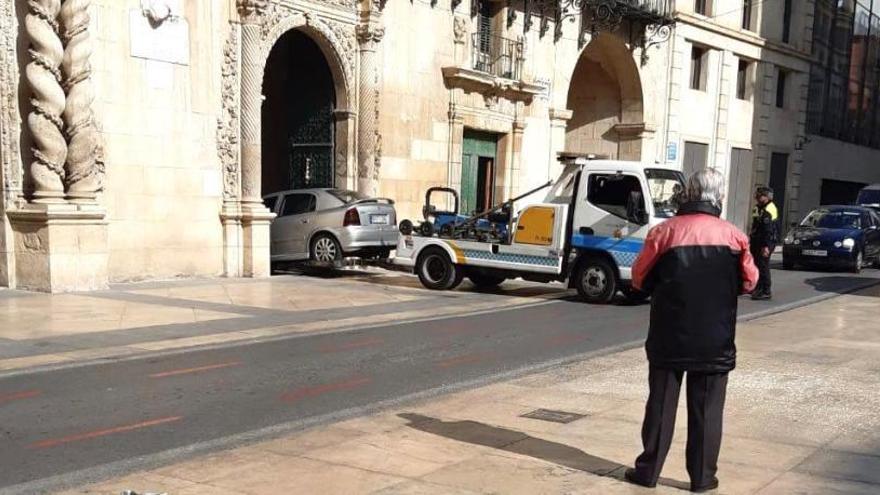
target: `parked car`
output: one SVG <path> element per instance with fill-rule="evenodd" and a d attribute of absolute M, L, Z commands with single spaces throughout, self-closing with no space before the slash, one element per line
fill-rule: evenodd
<path fill-rule="evenodd" d="M 349 256 L 368 258 L 388 258 L 392 249 L 396 247 L 398 239 L 394 202 L 386 198 L 369 198 L 357 192 L 330 188 L 317 188 L 282 191 L 264 196 L 265 206 L 278 215 L 271 225 L 271 261 L 288 261 L 311 260 L 319 262 L 335 262 Z"/>
<path fill-rule="evenodd" d="M 783 267 L 790 270 L 797 265 L 811 266 L 820 265 L 844 268 L 857 273 L 869 263 L 880 264 L 880 216 L 870 208 L 858 206 L 824 206 L 813 211 L 785 237 L 783 245 Z"/>
<path fill-rule="evenodd" d="M 863 188 L 859 193 L 856 203 L 861 206 L 868 207 L 876 211 L 880 212 L 880 184 L 873 184 Z"/>

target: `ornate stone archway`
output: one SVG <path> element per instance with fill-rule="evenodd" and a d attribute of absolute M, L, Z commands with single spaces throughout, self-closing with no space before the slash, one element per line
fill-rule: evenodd
<path fill-rule="evenodd" d="M 359 12 L 355 0 L 326 0 L 340 15 L 331 17 L 322 13 L 324 9 L 295 6 L 280 0 L 237 0 L 238 19 L 230 22 L 230 33 L 224 51 L 222 113 L 218 123 L 218 151 L 224 171 L 224 204 L 221 216 L 224 227 L 225 275 L 230 276 L 267 276 L 269 272 L 269 224 L 274 216 L 261 203 L 261 128 L 262 84 L 267 60 L 273 47 L 284 34 L 295 28 L 304 31 L 319 45 L 333 73 L 337 99 L 336 122 L 337 145 L 335 160 L 337 182 L 369 194 L 375 194 L 378 176 L 379 142 L 377 127 L 378 74 L 375 53 L 383 32 L 372 2 L 366 2 L 367 12 Z"/>

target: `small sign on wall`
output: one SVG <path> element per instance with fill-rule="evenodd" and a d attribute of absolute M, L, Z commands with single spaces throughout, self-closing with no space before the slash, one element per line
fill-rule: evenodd
<path fill-rule="evenodd" d="M 153 25 L 142 10 L 131 10 L 129 15 L 131 56 L 139 58 L 183 65 L 189 65 L 190 55 L 189 30 L 187 21 L 182 17 L 173 17 L 166 20 L 157 25 Z"/>
<path fill-rule="evenodd" d="M 676 142 L 668 142 L 667 146 L 666 159 L 667 162 L 673 162 L 671 163 L 677 162 L 677 156 L 678 148 Z"/>

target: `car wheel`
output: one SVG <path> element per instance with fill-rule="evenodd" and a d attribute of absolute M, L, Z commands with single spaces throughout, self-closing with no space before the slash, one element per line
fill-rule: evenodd
<path fill-rule="evenodd" d="M 862 250 L 858 250 L 850 268 L 850 272 L 857 274 L 861 273 L 861 271 L 864 265 L 864 256 Z"/>
<path fill-rule="evenodd" d="M 319 234 L 312 240 L 310 248 L 310 260 L 320 262 L 334 262 L 342 259 L 343 255 L 342 249 L 338 241 L 331 234 Z"/>
<path fill-rule="evenodd" d="M 468 275 L 469 280 L 477 287 L 483 289 L 493 288 L 498 286 L 504 282 L 507 278 L 497 276 L 489 275 L 482 273 L 472 273 Z"/>
<path fill-rule="evenodd" d="M 419 255 L 416 264 L 416 272 L 422 285 L 427 288 L 433 290 L 450 290 L 455 288 L 461 283 L 463 276 L 462 270 L 453 263 L 447 253 L 439 248 L 427 248 L 424 252 Z"/>
<path fill-rule="evenodd" d="M 616 272 L 611 263 L 603 258 L 594 257 L 586 259 L 579 263 L 575 271 L 575 285 L 581 298 L 592 304 L 607 304 L 611 302 L 617 290 L 618 282 Z"/>
<path fill-rule="evenodd" d="M 786 270 L 794 270 L 796 265 L 795 266 L 795 262 L 785 258 L 783 258 L 783 263 L 782 261 L 783 269 Z"/>

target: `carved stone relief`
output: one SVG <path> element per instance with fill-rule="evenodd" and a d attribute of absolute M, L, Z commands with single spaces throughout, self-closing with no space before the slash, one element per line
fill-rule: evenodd
<path fill-rule="evenodd" d="M 224 189 L 224 199 L 238 198 L 240 194 L 240 175 L 239 164 L 240 142 L 239 136 L 240 128 L 239 112 L 240 104 L 240 85 L 239 72 L 240 50 L 240 37 L 237 25 L 232 23 L 230 32 L 223 51 L 223 58 L 221 90 L 222 98 L 222 109 L 217 125 L 217 144 L 218 156 L 223 167 Z"/>
<path fill-rule="evenodd" d="M 4 201 L 9 204 L 17 200 L 21 193 L 22 185 L 22 173 L 19 143 L 21 124 L 18 101 L 18 86 L 19 74 L 17 62 L 15 37 L 18 30 L 13 0 L 0 0 L 0 110 L 0 118 L 2 122 L 0 126 L 0 160 L 2 160 L 2 170 L 4 194 Z"/>
<path fill-rule="evenodd" d="M 312 11 L 301 11 L 275 1 L 263 0 L 238 0 L 237 4 L 243 21 L 250 23 L 257 33 L 259 60 L 250 60 L 252 51 L 244 49 L 244 44 L 252 40 L 242 36 L 242 26 L 234 22 L 230 23 L 230 33 L 224 48 L 222 72 L 222 108 L 216 129 L 217 151 L 223 170 L 225 199 L 240 199 L 243 179 L 248 177 L 243 169 L 242 144 L 242 124 L 249 116 L 242 113 L 242 65 L 257 65 L 262 69 L 275 43 L 288 31 L 305 26 L 318 33 L 331 48 L 337 59 L 330 61 L 339 67 L 343 74 L 343 90 L 349 107 L 357 101 L 353 76 L 357 73 L 357 42 L 354 25 L 321 17 Z M 355 0 L 328 0 L 323 3 L 354 9 L 356 5 Z M 347 173 L 346 160 L 344 156 L 337 159 L 336 173 L 343 176 Z M 249 117 L 260 119 L 258 114 Z"/>
<path fill-rule="evenodd" d="M 354 26 L 330 19 L 319 17 L 313 12 L 302 12 L 274 3 L 268 7 L 261 30 L 265 59 L 277 40 L 285 33 L 294 28 L 306 26 L 320 33 L 333 48 L 340 58 L 339 62 L 342 68 L 349 91 L 350 101 L 354 101 L 351 82 L 356 71 L 356 60 L 357 46 Z"/>
<path fill-rule="evenodd" d="M 453 31 L 454 39 L 455 43 L 462 44 L 466 44 L 469 30 L 469 21 L 466 17 L 462 16 L 455 16 L 453 23 Z"/>

